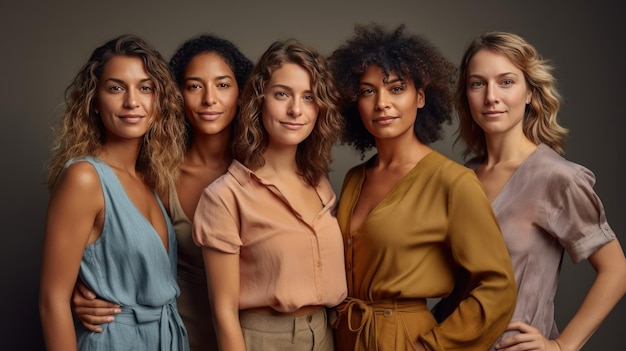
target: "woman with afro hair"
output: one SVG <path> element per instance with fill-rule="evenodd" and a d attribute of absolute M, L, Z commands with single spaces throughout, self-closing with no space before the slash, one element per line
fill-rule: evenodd
<path fill-rule="evenodd" d="M 357 25 L 354 36 L 334 51 L 329 59 L 342 99 L 341 104 L 346 126 L 342 141 L 361 153 L 362 160 L 366 151 L 376 147 L 376 154 L 347 172 L 341 192 L 337 215 L 344 241 L 348 297 L 338 308 L 339 318 L 335 324 L 337 350 L 487 350 L 506 327 L 511 317 L 516 297 L 512 267 L 498 224 L 480 183 L 474 173 L 431 148 L 429 144 L 442 138 L 442 124 L 452 121 L 456 68 L 427 40 L 420 36 L 407 34 L 403 25 L 389 32 L 379 24 Z M 427 299 L 444 297 L 459 289 L 467 291 L 466 298 L 438 324 L 426 305 Z"/>

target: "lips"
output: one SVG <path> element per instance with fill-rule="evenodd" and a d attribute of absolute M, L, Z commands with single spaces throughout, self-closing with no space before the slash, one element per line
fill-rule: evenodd
<path fill-rule="evenodd" d="M 297 130 L 303 128 L 305 124 L 297 123 L 285 122 L 281 122 L 281 126 L 282 125 L 288 129 L 293 130 Z"/>
<path fill-rule="evenodd" d="M 199 112 L 197 113 L 200 119 L 210 121 L 217 119 L 221 114 L 220 112 L 210 111 L 208 112 Z"/>
<path fill-rule="evenodd" d="M 390 124 L 393 120 L 397 119 L 397 117 L 387 116 L 382 116 L 384 117 L 375 118 L 374 121 L 375 123 L 382 124 Z"/>
<path fill-rule="evenodd" d="M 123 120 L 128 123 L 137 123 L 142 120 L 144 116 L 143 115 L 131 114 L 128 114 L 124 115 L 120 115 L 119 117 Z"/>

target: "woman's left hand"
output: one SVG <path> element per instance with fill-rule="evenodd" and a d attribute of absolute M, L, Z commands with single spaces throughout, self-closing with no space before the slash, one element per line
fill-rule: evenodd
<path fill-rule="evenodd" d="M 506 331 L 516 330 L 520 332 L 520 333 L 505 338 L 495 345 L 496 349 L 500 351 L 517 351 L 526 350 L 549 351 L 562 351 L 559 344 L 554 340 L 550 340 L 544 337 L 538 329 L 523 322 L 519 321 L 516 321 L 509 324 Z"/>

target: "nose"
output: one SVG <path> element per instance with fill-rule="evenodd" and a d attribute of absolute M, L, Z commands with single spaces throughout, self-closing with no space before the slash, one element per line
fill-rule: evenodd
<path fill-rule="evenodd" d="M 124 102 L 127 108 L 133 109 L 134 108 L 138 107 L 139 105 L 137 101 L 137 93 L 132 89 L 128 89 L 126 95 L 125 101 Z"/>
<path fill-rule="evenodd" d="M 388 98 L 387 95 L 384 90 L 377 93 L 376 103 L 375 108 L 377 110 L 382 111 L 389 108 Z"/>
<path fill-rule="evenodd" d="M 496 88 L 494 84 L 487 84 L 485 92 L 485 103 L 488 104 L 494 104 L 499 102 L 499 100 L 497 97 L 497 93 Z"/>
<path fill-rule="evenodd" d="M 216 103 L 215 99 L 215 95 L 212 87 L 211 86 L 207 86 L 206 90 L 205 88 L 205 93 L 203 97 L 203 104 L 208 105 L 212 105 Z"/>
<path fill-rule="evenodd" d="M 301 100 L 296 98 L 297 99 L 293 99 L 289 105 L 288 111 L 288 115 L 292 117 L 297 117 L 301 115 L 302 113 L 302 105 L 301 107 L 302 102 Z"/>

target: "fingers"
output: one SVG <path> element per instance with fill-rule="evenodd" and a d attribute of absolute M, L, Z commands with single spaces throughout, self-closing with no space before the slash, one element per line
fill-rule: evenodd
<path fill-rule="evenodd" d="M 508 326 L 506 330 L 509 331 L 516 330 L 521 332 L 522 333 L 540 333 L 540 331 L 536 328 L 522 321 L 512 321 Z"/>
<path fill-rule="evenodd" d="M 79 280 L 76 285 L 76 291 L 77 289 L 81 296 L 87 299 L 95 299 L 96 297 L 95 293 L 92 291 L 85 285 Z"/>
<path fill-rule="evenodd" d="M 114 319 L 114 315 L 119 313 L 122 311 L 118 308 L 96 308 L 98 309 L 91 308 L 81 307 L 75 309 L 75 313 L 76 317 L 80 320 L 83 326 L 88 330 L 94 332 L 102 332 L 101 324 L 106 324 L 112 322 Z"/>

